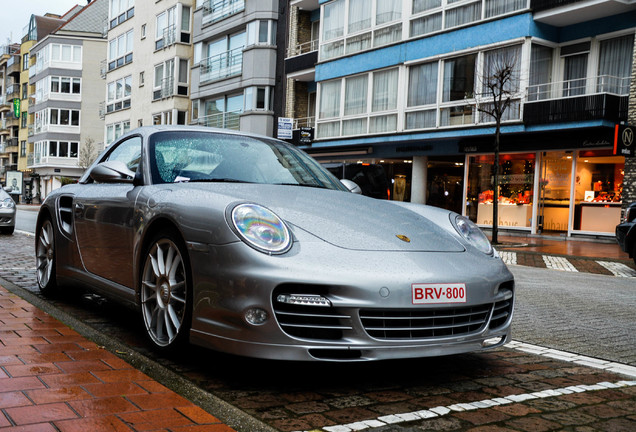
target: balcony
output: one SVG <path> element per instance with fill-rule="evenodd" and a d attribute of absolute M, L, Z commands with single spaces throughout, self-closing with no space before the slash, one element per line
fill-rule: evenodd
<path fill-rule="evenodd" d="M 6 67 L 7 73 L 8 75 L 12 75 L 19 74 L 21 71 L 20 56 L 18 55 L 12 55 L 7 62 Z"/>
<path fill-rule="evenodd" d="M 245 9 L 245 0 L 209 0 L 204 3 L 202 24 L 204 25 L 212 23 L 223 19 L 234 14 L 241 12 Z"/>
<path fill-rule="evenodd" d="M 242 47 L 207 58 L 200 63 L 200 79 L 201 83 L 222 79 L 223 79 L 242 74 L 243 52 L 243 47 Z"/>
<path fill-rule="evenodd" d="M 624 13 L 636 10 L 636 3 L 632 0 L 598 0 L 594 1 L 584 0 L 531 0 L 531 7 L 534 12 L 534 19 L 537 21 L 559 27 L 575 24 Z"/>
<path fill-rule="evenodd" d="M 573 122 L 593 120 L 606 120 L 615 122 L 627 120 L 630 77 L 624 78 L 605 76 L 600 76 L 573 80 L 536 85 L 528 87 L 524 109 L 524 122 L 528 125 L 558 122 Z"/>
<path fill-rule="evenodd" d="M 240 130 L 240 116 L 242 113 L 241 109 L 236 111 L 224 112 L 217 113 L 203 117 L 199 118 L 194 124 L 210 127 L 222 128 L 236 130 Z"/>
<path fill-rule="evenodd" d="M 155 41 L 155 50 L 159 50 L 170 46 L 176 43 L 176 26 L 172 25 L 163 29 L 161 38 Z"/>
<path fill-rule="evenodd" d="M 19 84 L 13 84 L 7 88 L 6 95 L 6 100 L 9 105 L 13 99 L 20 98 L 20 88 Z"/>
<path fill-rule="evenodd" d="M 16 152 L 18 151 L 18 139 L 19 138 L 15 137 L 9 139 L 5 141 L 5 150 L 7 153 Z"/>
<path fill-rule="evenodd" d="M 285 60 L 285 69 L 287 74 L 289 74 L 305 70 L 313 69 L 318 60 L 318 41 L 315 40 L 295 45 L 287 50 L 287 57 Z"/>
<path fill-rule="evenodd" d="M 174 95 L 174 77 L 169 76 L 164 78 L 163 78 L 160 84 L 159 88 L 155 88 L 153 91 L 153 101 L 161 99 L 170 97 Z"/>
<path fill-rule="evenodd" d="M 11 109 L 11 104 L 8 103 L 6 98 L 5 95 L 0 95 L 0 112 L 5 111 Z"/>

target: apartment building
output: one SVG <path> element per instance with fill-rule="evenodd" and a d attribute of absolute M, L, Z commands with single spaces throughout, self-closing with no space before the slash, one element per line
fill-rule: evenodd
<path fill-rule="evenodd" d="M 197 0 L 194 15 L 194 53 L 191 77 L 191 94 L 192 106 L 190 123 L 252 132 L 275 137 L 275 120 L 283 114 L 283 101 L 284 83 L 281 79 L 283 68 L 285 33 L 287 28 L 284 17 L 285 3 L 279 4 L 278 0 L 249 1 L 245 0 Z"/>
<path fill-rule="evenodd" d="M 485 82 L 506 58 L 512 74 L 504 89 L 511 99 L 501 121 L 499 205 L 499 227 L 518 233 L 550 232 L 566 236 L 579 235 L 612 236 L 620 214 L 626 156 L 613 150 L 616 125 L 626 121 L 636 27 L 636 3 L 619 1 L 531 0 L 290 0 L 290 35 L 286 60 L 287 114 L 315 124 L 315 138 L 302 148 L 321 160 L 383 164 L 393 184 L 393 199 L 433 204 L 465 214 L 486 229 L 492 224 L 495 119 L 486 113 L 494 103 Z"/>
<path fill-rule="evenodd" d="M 27 166 L 34 181 L 34 193 L 43 199 L 53 190 L 70 181 L 75 181 L 81 176 L 91 160 L 103 146 L 104 121 L 100 117 L 99 104 L 103 99 L 105 85 L 100 69 L 106 48 L 106 29 L 108 14 L 108 0 L 94 0 L 77 13 L 62 23 L 51 33 L 42 38 L 30 48 L 30 66 L 28 70 L 30 93 L 28 114 L 32 121 L 28 131 L 28 145 L 30 149 Z"/>
<path fill-rule="evenodd" d="M 19 126 L 13 110 L 13 100 L 16 96 L 13 90 L 14 78 L 19 79 L 17 63 L 19 64 L 18 58 L 19 44 L 9 44 L 0 47 L 0 185 L 7 185 L 7 171 L 17 171 L 18 153 L 17 139 Z"/>
<path fill-rule="evenodd" d="M 192 16 L 194 8 L 194 0 L 109 0 L 108 25 L 108 44 L 103 67 L 106 79 L 103 113 L 105 121 L 105 144 L 109 144 L 130 130 L 142 125 L 163 124 L 187 124 L 190 107 L 189 91 L 193 33 Z"/>

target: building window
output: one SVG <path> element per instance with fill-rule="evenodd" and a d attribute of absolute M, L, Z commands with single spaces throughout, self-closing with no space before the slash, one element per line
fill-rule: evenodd
<path fill-rule="evenodd" d="M 125 121 L 121 122 L 115 123 L 106 126 L 106 142 L 108 146 L 110 144 L 119 138 L 130 130 L 130 121 Z"/>
<path fill-rule="evenodd" d="M 68 63 L 74 63 L 81 64 L 82 60 L 82 47 L 78 45 L 69 45 L 51 44 L 51 61 L 61 62 Z"/>
<path fill-rule="evenodd" d="M 78 154 L 79 142 L 59 141 L 48 141 L 48 157 L 78 158 Z"/>
<path fill-rule="evenodd" d="M 134 0 L 110 0 L 109 9 L 109 21 L 111 29 L 131 18 L 134 16 Z"/>
<path fill-rule="evenodd" d="M 321 46 L 320 57 L 324 60 L 346 54 L 350 54 L 375 47 L 382 46 L 402 40 L 402 2 L 386 0 L 337 0 L 324 5 L 322 20 L 323 30 L 322 39 L 325 43 Z"/>
<path fill-rule="evenodd" d="M 139 75 L 139 87 L 143 87 L 145 83 L 145 73 L 143 70 Z"/>
<path fill-rule="evenodd" d="M 20 144 L 20 156 L 22 157 L 26 157 L 26 154 L 27 142 L 23 140 Z"/>
<path fill-rule="evenodd" d="M 397 100 L 399 72 L 398 67 L 371 73 L 348 77 L 343 80 L 338 80 L 322 83 L 320 89 L 321 93 L 320 100 L 319 119 L 327 119 L 337 117 L 342 117 L 342 125 L 337 121 L 320 121 L 318 125 L 318 137 L 322 138 L 340 135 L 344 136 L 377 133 L 393 132 L 397 130 Z"/>
<path fill-rule="evenodd" d="M 106 112 L 109 113 L 115 112 L 120 110 L 130 108 L 131 104 L 132 80 L 132 76 L 130 75 L 115 81 L 108 83 L 107 88 L 107 99 Z"/>
<path fill-rule="evenodd" d="M 625 36 L 606 40 L 600 42 L 600 52 L 598 66 L 598 76 L 597 91 L 601 93 L 612 93 L 620 95 L 628 95 L 629 91 L 634 43 L 634 34 L 630 34 Z"/>
<path fill-rule="evenodd" d="M 80 111 L 78 110 L 50 108 L 49 111 L 50 115 L 49 120 L 49 125 L 72 126 L 80 126 Z"/>
<path fill-rule="evenodd" d="M 276 34 L 277 22 L 273 20 L 259 20 L 248 23 L 247 28 L 247 45 L 276 45 Z"/>
<path fill-rule="evenodd" d="M 146 24 L 143 24 L 141 27 L 141 38 L 142 40 L 146 38 Z"/>
<path fill-rule="evenodd" d="M 203 15 L 202 24 L 206 25 L 213 22 L 221 20 L 229 16 L 243 11 L 245 7 L 245 0 L 204 0 L 203 5 Z"/>
<path fill-rule="evenodd" d="M 21 117 L 21 128 L 27 128 L 27 122 L 28 116 L 27 118 L 28 113 L 26 112 L 22 112 Z"/>
<path fill-rule="evenodd" d="M 133 30 L 129 30 L 129 31 L 109 41 L 109 60 L 108 69 L 109 71 L 127 64 L 131 63 L 133 58 Z"/>
<path fill-rule="evenodd" d="M 154 67 L 153 100 L 156 100 L 169 97 L 174 95 L 174 66 L 175 60 L 171 59 Z"/>
<path fill-rule="evenodd" d="M 50 78 L 50 93 L 75 94 L 81 94 L 81 78 L 59 77 L 55 76 Z"/>
<path fill-rule="evenodd" d="M 198 118 L 197 124 L 212 127 L 224 128 L 238 130 L 240 126 L 240 116 L 243 110 L 244 102 L 244 94 L 242 93 L 204 101 L 205 112 L 204 116 Z"/>
<path fill-rule="evenodd" d="M 177 42 L 184 43 L 190 43 L 190 37 L 191 33 L 190 24 L 190 7 L 179 4 L 157 15 L 156 20 L 155 51 L 171 45 Z"/>
<path fill-rule="evenodd" d="M 201 62 L 201 82 L 226 78 L 242 74 L 243 49 L 246 42 L 246 31 L 234 34 L 212 41 L 207 47 L 207 58 Z"/>
<path fill-rule="evenodd" d="M 245 89 L 244 102 L 244 111 L 255 111 L 272 110 L 273 89 L 267 85 L 263 87 L 249 87 Z"/>
<path fill-rule="evenodd" d="M 22 100 L 24 100 L 28 98 L 28 83 L 23 83 L 22 86 Z"/>
<path fill-rule="evenodd" d="M 29 68 L 29 53 L 27 53 L 22 56 L 22 70 L 28 70 Z"/>

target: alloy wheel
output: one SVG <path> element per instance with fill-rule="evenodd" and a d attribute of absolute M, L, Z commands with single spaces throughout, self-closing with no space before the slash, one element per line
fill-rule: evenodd
<path fill-rule="evenodd" d="M 153 342 L 160 347 L 170 347 L 179 336 L 184 323 L 187 307 L 187 273 L 182 255 L 176 244 L 170 239 L 164 238 L 155 242 L 149 251 L 145 261 L 141 284 L 141 309 L 146 329 Z"/>

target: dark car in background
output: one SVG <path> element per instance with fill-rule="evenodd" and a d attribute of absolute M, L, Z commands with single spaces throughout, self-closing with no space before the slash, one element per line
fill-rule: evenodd
<path fill-rule="evenodd" d="M 628 254 L 634 261 L 636 264 L 636 202 L 629 205 L 625 212 L 621 222 L 616 228 L 616 238 L 621 249 Z"/>
<path fill-rule="evenodd" d="M 13 199 L 5 190 L 0 187 L 0 234 L 10 234 L 14 233 L 15 225 L 16 207 Z"/>
<path fill-rule="evenodd" d="M 363 195 L 380 199 L 390 199 L 390 185 L 385 171 L 382 165 L 365 163 L 322 163 L 322 165 L 338 179 L 347 179 L 356 183 L 361 189 Z"/>

